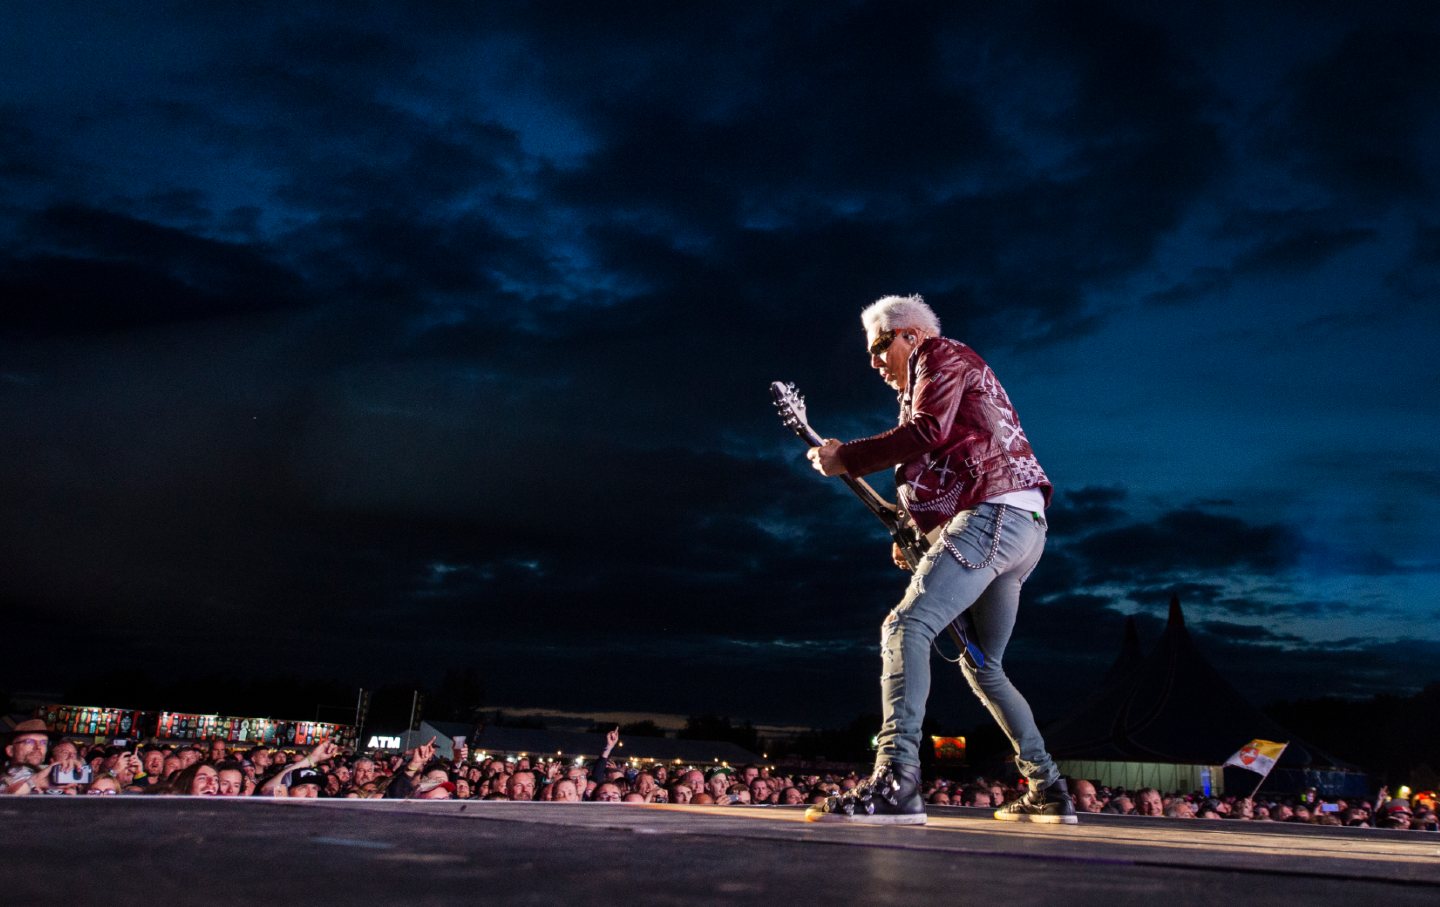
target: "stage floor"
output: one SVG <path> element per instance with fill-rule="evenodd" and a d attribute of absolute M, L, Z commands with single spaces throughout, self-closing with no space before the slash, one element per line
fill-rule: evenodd
<path fill-rule="evenodd" d="M 390 905 L 478 903 L 679 904 L 731 903 L 852 904 L 1107 904 L 1164 901 L 1166 906 L 1236 902 L 1440 904 L 1440 834 L 1219 821 L 1084 816 L 1076 827 L 999 823 L 980 810 L 931 807 L 928 826 L 878 828 L 803 823 L 803 809 L 791 807 L 701 807 L 585 804 L 115 797 L 0 798 L 0 889 L 6 902 L 18 904 L 303 904 Z"/>

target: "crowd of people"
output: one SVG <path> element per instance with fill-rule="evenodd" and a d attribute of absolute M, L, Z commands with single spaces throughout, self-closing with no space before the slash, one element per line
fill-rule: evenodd
<path fill-rule="evenodd" d="M 731 805 L 799 805 L 819 803 L 864 781 L 858 774 L 810 774 L 757 765 L 703 767 L 620 763 L 609 758 L 620 736 L 612 730 L 595 757 L 563 761 L 517 757 L 475 758 L 462 744 L 454 747 L 451 759 L 438 757 L 435 740 L 398 755 L 352 754 L 324 741 L 305 754 L 264 746 L 235 749 L 221 739 L 198 745 L 87 746 L 52 733 L 38 718 L 18 723 L 5 742 L 6 765 L 0 793 L 11 795 L 155 795 L 435 799 Z M 1326 799 L 1311 790 L 1298 797 L 1236 797 L 1111 788 L 1083 779 L 1069 779 L 1076 812 L 1208 820 L 1263 821 L 1438 831 L 1434 796 L 1390 797 L 1383 788 L 1374 800 Z M 995 809 L 1024 793 L 1002 781 L 979 778 L 961 782 L 938 777 L 925 781 L 922 794 L 929 805 Z"/>
<path fill-rule="evenodd" d="M 1103 814 L 1209 820 L 1233 820 L 1440 831 L 1434 795 L 1411 798 L 1391 797 L 1385 787 L 1372 799 L 1325 798 L 1312 788 L 1299 796 L 1264 795 L 1256 798 L 1232 795 L 1210 796 L 1203 793 L 1162 792 L 1149 786 L 1133 790 L 1100 785 L 1086 779 L 1071 778 L 1069 785 L 1077 813 Z M 928 804 L 991 808 L 1017 795 L 999 782 L 976 781 L 957 785 L 938 778 L 926 786 Z"/>

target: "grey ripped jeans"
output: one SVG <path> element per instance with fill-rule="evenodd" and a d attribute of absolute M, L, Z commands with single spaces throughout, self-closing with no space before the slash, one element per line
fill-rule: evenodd
<path fill-rule="evenodd" d="M 902 601 L 888 615 L 882 627 L 882 692 L 883 724 L 878 736 L 877 763 L 893 762 L 918 766 L 922 719 L 930 687 L 930 652 L 933 639 L 959 614 L 969 608 L 978 642 L 985 653 L 985 666 L 974 670 L 965 660 L 961 666 L 975 694 L 999 724 L 1018 756 L 1017 764 L 1027 779 L 1043 788 L 1060 776 L 1047 751 L 1028 703 L 1004 673 L 1003 658 L 1016 620 L 1021 586 L 1041 557 L 1048 529 L 1043 516 L 1005 505 L 984 503 L 956 515 L 943 530 L 951 543 L 977 570 L 961 564 L 939 539 L 916 569 Z M 993 544 L 996 552 L 987 565 Z"/>

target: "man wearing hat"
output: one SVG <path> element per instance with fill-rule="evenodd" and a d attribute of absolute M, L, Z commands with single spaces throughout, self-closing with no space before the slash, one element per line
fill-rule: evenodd
<path fill-rule="evenodd" d="M 0 784 L 0 793 L 11 795 L 24 795 L 47 790 L 50 785 L 49 768 L 47 758 L 51 740 L 49 729 L 40 719 L 30 719 L 17 724 L 9 735 L 5 750 L 7 760 L 3 780 Z"/>
<path fill-rule="evenodd" d="M 293 798 L 318 798 L 324 783 L 324 774 L 314 767 L 303 767 L 287 775 L 286 782 L 288 786 L 286 796 Z"/>
<path fill-rule="evenodd" d="M 726 802 L 731 781 L 731 770 L 727 767 L 717 767 L 711 771 L 707 783 L 707 791 L 714 799 L 717 804 L 722 804 Z"/>
<path fill-rule="evenodd" d="M 453 797 L 457 786 L 449 779 L 446 771 L 437 769 L 429 772 L 417 783 L 412 799 L 449 799 Z"/>
<path fill-rule="evenodd" d="M 1380 826 L 1385 828 L 1406 830 L 1410 829 L 1413 821 L 1413 812 L 1408 798 L 1393 798 L 1384 804 L 1383 810 L 1384 818 Z"/>

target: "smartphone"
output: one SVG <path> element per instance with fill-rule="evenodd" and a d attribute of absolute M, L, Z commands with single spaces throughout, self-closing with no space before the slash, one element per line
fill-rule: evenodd
<path fill-rule="evenodd" d="M 1320 805 L 1320 812 L 1325 813 L 1334 813 L 1339 811 L 1339 805 L 1335 803 L 1324 803 Z"/>
<path fill-rule="evenodd" d="M 89 784 L 92 779 L 92 768 L 88 765 L 81 765 L 71 770 L 67 770 L 58 764 L 51 768 L 50 775 L 51 785 Z"/>

